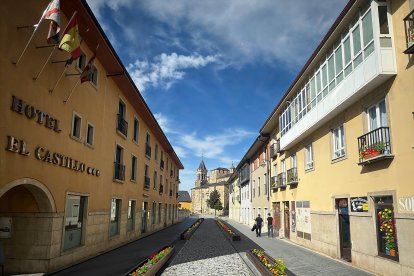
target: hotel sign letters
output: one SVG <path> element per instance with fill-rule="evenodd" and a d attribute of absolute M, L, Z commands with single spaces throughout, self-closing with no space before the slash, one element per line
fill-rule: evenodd
<path fill-rule="evenodd" d="M 28 119 L 32 119 L 38 121 L 36 122 L 58 133 L 61 131 L 59 127 L 59 120 L 58 120 L 49 114 L 40 110 L 33 106 L 14 96 L 12 96 L 12 101 L 11 110 L 22 115 L 24 114 Z"/>
<path fill-rule="evenodd" d="M 63 154 L 56 152 L 51 151 L 43 147 L 39 146 L 34 150 L 34 155 L 36 159 L 52 164 L 56 165 L 72 170 L 79 172 L 85 172 L 85 171 L 89 174 L 96 176 L 100 176 L 100 171 L 94 168 L 86 166 L 86 164 Z M 30 156 L 30 153 L 27 148 L 27 142 L 21 139 L 19 139 L 13 136 L 7 136 L 8 140 L 6 150 L 26 156 Z"/>
<path fill-rule="evenodd" d="M 78 161 L 73 158 L 57 152 L 52 151 L 42 146 L 37 146 L 34 151 L 34 155 L 36 159 L 45 162 L 69 169 L 78 172 L 86 172 L 88 174 L 96 176 L 100 176 L 100 171 L 95 168 L 87 166 L 84 162 Z M 31 120 L 35 120 L 38 124 L 43 125 L 57 133 L 61 132 L 59 125 L 59 120 L 47 113 L 39 109 L 15 96 L 12 96 L 11 110 L 22 115 Z M 17 153 L 23 156 L 30 156 L 31 152 L 28 150 L 27 143 L 25 140 L 17 138 L 13 136 L 7 136 L 7 143 L 6 150 L 15 153 Z"/>

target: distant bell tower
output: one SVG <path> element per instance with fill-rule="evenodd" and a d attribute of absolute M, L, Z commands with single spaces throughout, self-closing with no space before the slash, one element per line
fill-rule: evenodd
<path fill-rule="evenodd" d="M 199 166 L 197 170 L 197 178 L 195 182 L 195 187 L 199 187 L 204 183 L 207 181 L 207 170 L 205 165 L 203 159 L 202 159 Z"/>

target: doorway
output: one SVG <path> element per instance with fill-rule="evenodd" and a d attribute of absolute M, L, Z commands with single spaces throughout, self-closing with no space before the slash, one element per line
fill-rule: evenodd
<path fill-rule="evenodd" d="M 278 236 L 279 235 L 280 225 L 280 220 L 281 216 L 280 209 L 280 202 L 275 202 L 277 203 L 273 203 L 273 217 L 275 221 L 274 229 L 274 233 Z"/>
<path fill-rule="evenodd" d="M 340 255 L 341 259 L 351 262 L 351 251 L 350 226 L 348 200 L 347 198 L 340 198 L 336 200 L 336 205 L 338 212 L 339 229 L 340 247 Z"/>
<path fill-rule="evenodd" d="M 143 202 L 142 205 L 142 216 L 141 231 L 142 233 L 146 233 L 147 231 L 147 227 L 148 211 L 148 202 Z"/>
<path fill-rule="evenodd" d="M 284 234 L 285 238 L 290 239 L 290 216 L 289 201 L 285 201 L 284 204 Z"/>

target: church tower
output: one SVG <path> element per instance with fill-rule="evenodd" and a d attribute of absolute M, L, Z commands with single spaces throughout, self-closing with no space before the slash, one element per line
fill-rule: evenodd
<path fill-rule="evenodd" d="M 199 187 L 206 182 L 207 182 L 207 170 L 205 165 L 203 159 L 202 159 L 199 166 L 197 170 L 197 178 L 195 182 L 195 187 Z"/>

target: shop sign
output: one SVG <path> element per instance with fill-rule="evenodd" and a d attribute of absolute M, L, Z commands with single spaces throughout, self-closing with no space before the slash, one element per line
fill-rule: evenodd
<path fill-rule="evenodd" d="M 0 238 L 10 238 L 11 236 L 11 229 L 12 219 L 9 217 L 0 217 Z"/>
<path fill-rule="evenodd" d="M 84 162 L 79 161 L 60 153 L 52 151 L 42 146 L 38 146 L 34 151 L 34 155 L 36 159 L 44 162 L 63 167 L 78 172 L 86 172 L 88 174 L 96 176 L 100 176 L 100 171 L 95 168 L 87 166 Z M 30 156 L 31 153 L 27 146 L 27 142 L 25 140 L 19 139 L 13 136 L 7 136 L 8 139 L 6 149 L 7 150 L 14 153 L 17 153 L 24 156 Z"/>
<path fill-rule="evenodd" d="M 400 197 L 398 201 L 399 205 L 399 209 L 402 211 L 414 212 L 414 197 L 402 197 L 401 199 Z"/>
<path fill-rule="evenodd" d="M 368 198 L 366 197 L 351 197 L 350 200 L 351 204 L 351 208 L 352 212 L 368 212 Z"/>

